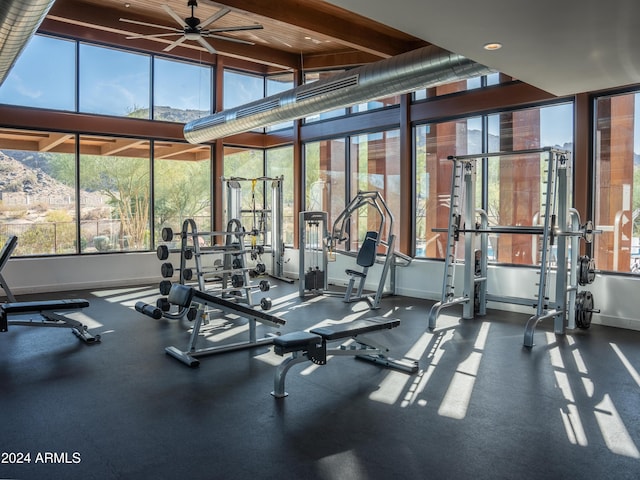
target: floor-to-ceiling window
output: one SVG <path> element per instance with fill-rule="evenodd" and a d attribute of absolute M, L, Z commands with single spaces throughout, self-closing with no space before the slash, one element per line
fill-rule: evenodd
<path fill-rule="evenodd" d="M 161 231 L 163 227 L 169 227 L 179 232 L 185 219 L 193 219 L 196 223 L 199 232 L 211 231 L 211 149 L 207 146 L 195 145 L 172 142 L 155 141 L 153 145 L 154 167 L 154 203 L 153 207 L 155 240 L 157 244 L 162 242 Z"/>
<path fill-rule="evenodd" d="M 378 231 L 381 223 L 384 225 L 383 233 L 394 234 L 396 248 L 400 239 L 401 230 L 399 225 L 401 204 L 400 151 L 399 145 L 400 133 L 398 129 L 386 131 L 359 135 L 350 137 L 350 163 L 351 167 L 350 186 L 350 201 L 360 192 L 372 192 L 377 191 L 391 213 L 391 219 L 385 211 L 382 215 L 373 208 L 360 209 L 356 216 L 352 216 L 350 237 L 351 241 L 351 248 L 357 249 L 367 231 Z M 393 231 L 387 231 L 393 221 Z M 383 238 L 387 243 L 390 238 Z"/>
<path fill-rule="evenodd" d="M 550 147 L 573 151 L 573 105 L 569 103 L 505 112 L 491 115 L 418 126 L 415 130 L 416 181 L 416 255 L 443 259 L 446 245 L 446 233 L 442 232 L 449 224 L 452 171 L 452 162 L 446 157 L 481 153 L 509 152 Z M 528 226 L 541 224 L 545 171 L 545 155 L 527 154 L 479 158 L 475 161 L 476 173 L 476 206 L 486 211 L 490 226 Z M 504 263 L 534 264 L 538 261 L 537 246 L 531 236 L 516 234 L 490 235 L 488 257 Z"/>
<path fill-rule="evenodd" d="M 521 155 L 498 156 L 490 157 L 487 162 L 487 203 L 484 207 L 487 212 L 490 226 L 541 226 L 544 222 L 544 214 L 547 200 L 545 196 L 548 167 L 547 162 L 549 158 L 548 154 L 526 153 Z M 562 104 L 511 111 L 488 116 L 487 121 L 489 150 L 496 152 L 511 152 L 549 147 L 571 152 L 573 148 L 573 103 Z M 515 234 L 490 235 L 491 257 L 499 262 L 530 265 L 539 262 L 539 244 L 531 235 Z"/>
<path fill-rule="evenodd" d="M 330 227 L 337 217 L 344 209 L 348 200 L 347 194 L 346 171 L 346 140 L 342 138 L 307 142 L 304 146 L 305 194 L 305 211 L 324 211 L 328 213 L 328 221 Z"/>
<path fill-rule="evenodd" d="M 0 134 L 0 239 L 4 243 L 9 235 L 19 236 L 18 246 L 13 255 L 40 255 L 77 253 L 76 166 L 75 158 L 76 138 L 73 134 L 54 132 L 41 132 L 1 128 Z M 87 201 L 90 196 L 87 191 L 83 198 Z"/>
<path fill-rule="evenodd" d="M 80 146 L 79 173 L 81 227 L 81 252 L 101 252 L 146 250 L 150 249 L 150 141 L 142 139 L 101 137 L 82 135 L 79 140 Z"/>
<path fill-rule="evenodd" d="M 266 168 L 265 173 L 268 178 L 282 178 L 281 186 L 282 190 L 282 210 L 281 214 L 283 218 L 283 241 L 285 245 L 292 246 L 294 242 L 294 217 L 295 213 L 294 190 L 294 182 L 293 147 L 289 146 L 274 148 L 266 150 L 265 155 Z M 268 204 L 270 209 L 273 208 L 272 204 Z"/>
<path fill-rule="evenodd" d="M 624 94 L 598 97 L 595 102 L 595 185 L 594 218 L 596 226 L 603 233 L 595 235 L 593 256 L 599 269 L 608 271 L 640 273 L 640 93 L 632 92 Z"/>
<path fill-rule="evenodd" d="M 435 258 L 445 258 L 447 233 L 433 230 L 446 229 L 450 216 L 450 207 L 449 203 L 453 170 L 452 162 L 447 158 L 452 155 L 464 155 L 482 152 L 483 140 L 483 131 L 476 117 L 417 126 L 414 131 L 414 146 L 416 170 L 416 192 L 415 197 L 416 227 L 416 256 Z"/>

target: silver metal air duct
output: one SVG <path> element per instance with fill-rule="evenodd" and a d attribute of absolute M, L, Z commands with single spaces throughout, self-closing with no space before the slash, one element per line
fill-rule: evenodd
<path fill-rule="evenodd" d="M 335 75 L 327 79 L 303 85 L 281 93 L 189 122 L 184 127 L 184 138 L 191 143 L 202 143 L 263 127 L 289 121 L 318 113 L 426 88 L 488 74 L 494 71 L 464 57 L 433 46 L 428 46 Z"/>
<path fill-rule="evenodd" d="M 0 5 L 0 84 L 1 86 L 28 41 L 35 33 L 55 1 L 56 0 L 1 0 Z"/>

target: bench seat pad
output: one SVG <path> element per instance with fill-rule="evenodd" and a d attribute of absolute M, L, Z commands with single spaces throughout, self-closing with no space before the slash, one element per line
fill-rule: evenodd
<path fill-rule="evenodd" d="M 16 313 L 31 313 L 45 311 L 79 309 L 89 307 L 89 302 L 84 299 L 64 299 L 60 300 L 35 301 L 23 302 L 14 302 L 1 304 L 0 307 L 5 314 Z"/>
<path fill-rule="evenodd" d="M 400 320 L 391 318 L 378 317 L 359 319 L 348 323 L 325 326 L 312 329 L 311 333 L 319 335 L 326 340 L 334 340 L 356 336 L 356 335 L 379 330 L 395 328 L 400 325 Z"/>
<path fill-rule="evenodd" d="M 286 349 L 300 349 L 309 345 L 320 342 L 323 339 L 318 335 L 303 331 L 296 331 L 275 337 L 273 342 L 275 346 L 282 347 Z"/>

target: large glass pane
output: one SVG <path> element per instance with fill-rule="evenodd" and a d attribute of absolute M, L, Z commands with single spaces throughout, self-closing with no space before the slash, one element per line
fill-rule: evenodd
<path fill-rule="evenodd" d="M 0 103 L 31 107 L 75 111 L 75 42 L 38 35 L 34 35 L 18 58 L 7 77 L 0 87 Z"/>
<path fill-rule="evenodd" d="M 305 211 L 324 211 L 328 213 L 328 225 L 330 228 L 337 216 L 344 210 L 347 203 L 347 195 L 345 175 L 346 161 L 345 139 L 344 138 L 305 143 L 304 148 L 305 186 Z"/>
<path fill-rule="evenodd" d="M 282 213 L 283 221 L 283 241 L 286 246 L 293 246 L 295 229 L 294 228 L 294 214 L 295 210 L 294 197 L 294 185 L 295 179 L 293 165 L 293 146 L 284 146 L 286 147 L 273 148 L 266 151 L 266 175 L 271 178 L 283 177 L 282 185 L 283 201 Z"/>
<path fill-rule="evenodd" d="M 416 257 L 445 258 L 447 239 L 446 233 L 433 230 L 447 229 L 450 216 L 450 200 L 453 163 L 447 158 L 452 155 L 463 155 L 481 153 L 483 142 L 482 138 L 483 132 L 478 128 L 481 124 L 478 118 L 472 118 L 419 126 L 414 130 L 414 146 L 416 162 L 416 195 L 415 199 L 416 225 Z M 481 199 L 477 198 L 478 206 Z"/>
<path fill-rule="evenodd" d="M 267 96 L 275 95 L 282 92 L 292 89 L 294 85 L 293 78 L 293 74 L 289 73 L 287 74 L 273 75 L 266 78 L 266 88 Z M 293 122 L 289 121 L 267 127 L 266 131 L 268 132 L 285 128 L 290 128 L 293 126 Z"/>
<path fill-rule="evenodd" d="M 400 103 L 400 95 L 396 95 L 394 96 L 388 97 L 371 101 L 366 103 L 355 105 L 351 108 L 353 113 L 368 111 L 383 108 L 388 106 L 397 105 Z"/>
<path fill-rule="evenodd" d="M 499 73 L 498 72 L 482 77 L 475 77 L 465 80 L 458 81 L 432 88 L 418 90 L 413 93 L 413 100 L 422 100 L 442 95 L 480 88 L 483 86 L 483 79 L 486 86 L 496 85 L 500 83 Z"/>
<path fill-rule="evenodd" d="M 210 67 L 171 60 L 155 57 L 154 62 L 154 119 L 184 123 L 210 114 L 212 107 L 212 71 Z"/>
<path fill-rule="evenodd" d="M 224 70 L 223 103 L 223 108 L 227 109 L 242 105 L 260 99 L 264 97 L 264 77 L 239 72 L 230 70 Z"/>
<path fill-rule="evenodd" d="M 595 139 L 595 225 L 604 232 L 594 237 L 594 258 L 599 269 L 605 271 L 640 273 L 640 93 L 636 92 L 621 95 L 601 97 L 596 100 Z"/>
<path fill-rule="evenodd" d="M 224 165 L 223 170 L 225 179 L 236 178 L 249 180 L 264 176 L 264 150 L 224 146 Z M 265 208 L 264 182 L 241 181 L 240 185 L 241 191 L 241 210 L 239 219 L 246 230 L 253 230 L 259 227 L 260 220 L 252 211 Z M 225 219 L 237 218 L 237 212 L 227 212 L 228 207 L 227 200 L 228 191 L 222 191 L 225 208 Z"/>
<path fill-rule="evenodd" d="M 547 166 L 546 162 L 547 156 L 534 153 L 489 158 L 487 163 L 488 173 L 488 203 L 486 207 L 490 225 L 495 226 L 539 226 L 543 224 L 543 195 L 545 188 Z M 552 147 L 573 151 L 573 104 L 563 104 L 552 106 L 527 109 L 493 115 L 488 117 L 489 131 L 489 146 L 494 152 L 499 151 L 505 152 Z M 495 237 L 490 237 L 491 254 L 497 261 L 512 264 L 536 264 L 539 260 L 537 241 L 526 235 L 501 234 Z"/>
<path fill-rule="evenodd" d="M 322 80 L 328 80 L 336 74 L 344 72 L 344 70 L 333 70 L 335 71 L 309 72 L 304 74 L 304 84 L 311 83 Z M 338 109 L 316 114 L 305 118 L 305 122 L 313 122 L 321 120 L 343 116 L 347 113 L 345 108 Z"/>
<path fill-rule="evenodd" d="M 149 141 L 140 139 L 80 136 L 80 163 L 79 172 L 81 195 L 81 222 L 82 252 L 102 252 L 139 250 L 148 250 L 150 246 L 150 154 Z"/>
<path fill-rule="evenodd" d="M 400 154 L 399 141 L 400 133 L 398 129 L 383 132 L 356 136 L 350 138 L 350 156 L 352 169 L 351 176 L 351 201 L 359 191 L 368 192 L 378 191 L 391 212 L 393 218 L 381 217 L 375 208 L 360 208 L 356 216 L 352 216 L 350 237 L 352 249 L 357 249 L 368 231 L 378 231 L 382 221 L 384 224 L 383 233 L 389 233 L 385 228 L 393 223 L 393 229 L 392 233 L 395 237 L 395 249 L 400 243 L 400 197 L 401 187 L 399 158 Z M 389 238 L 383 238 L 385 242 L 389 243 Z"/>
<path fill-rule="evenodd" d="M 170 227 L 176 232 L 181 230 L 184 220 L 189 218 L 194 220 L 199 231 L 211 231 L 211 149 L 207 146 L 196 146 L 188 144 L 155 141 L 154 148 L 154 230 L 156 245 L 162 243 L 161 232 L 163 227 Z M 175 247 L 180 248 L 177 243 Z"/>
<path fill-rule="evenodd" d="M 18 245 L 13 255 L 42 255 L 78 253 L 76 235 L 77 227 L 76 202 L 76 189 L 75 136 L 71 134 L 4 129 L 0 129 L 0 241 L 3 245 L 9 235 L 18 236 Z"/>
<path fill-rule="evenodd" d="M 79 77 L 79 111 L 89 113 L 149 119 L 150 85 L 150 56 L 86 44 L 80 44 Z"/>

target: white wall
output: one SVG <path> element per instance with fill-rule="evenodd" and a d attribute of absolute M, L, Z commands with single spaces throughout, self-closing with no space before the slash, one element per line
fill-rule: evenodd
<path fill-rule="evenodd" d="M 103 287 L 145 285 L 159 283 L 162 279 L 160 272 L 161 263 L 154 252 L 79 256 L 75 257 L 13 258 L 9 260 L 2 273 L 14 295 L 47 292 L 60 292 Z M 640 330 L 640 278 L 598 274 L 594 283 L 579 289 L 592 291 L 595 307 L 602 313 L 593 315 L 592 323 L 636 330 Z M 414 260 L 409 267 L 397 267 L 396 290 L 398 294 L 411 297 L 440 300 L 444 262 Z M 530 298 L 534 304 L 537 291 L 538 271 L 532 268 L 490 267 L 488 275 L 488 292 L 499 295 Z M 347 278 L 343 270 L 355 266 L 355 258 L 338 255 L 336 262 L 329 262 L 328 273 L 329 284 L 346 286 Z M 285 250 L 285 276 L 296 279 L 299 273 L 298 250 Z M 535 309 L 512 304 L 490 303 L 489 308 L 535 314 Z M 381 267 L 376 265 L 370 269 L 366 288 L 376 290 Z M 456 273 L 457 292 L 462 292 L 462 270 Z M 172 254 L 169 260 L 175 265 L 179 264 L 178 254 Z M 270 270 L 270 254 L 265 254 L 263 259 Z"/>

